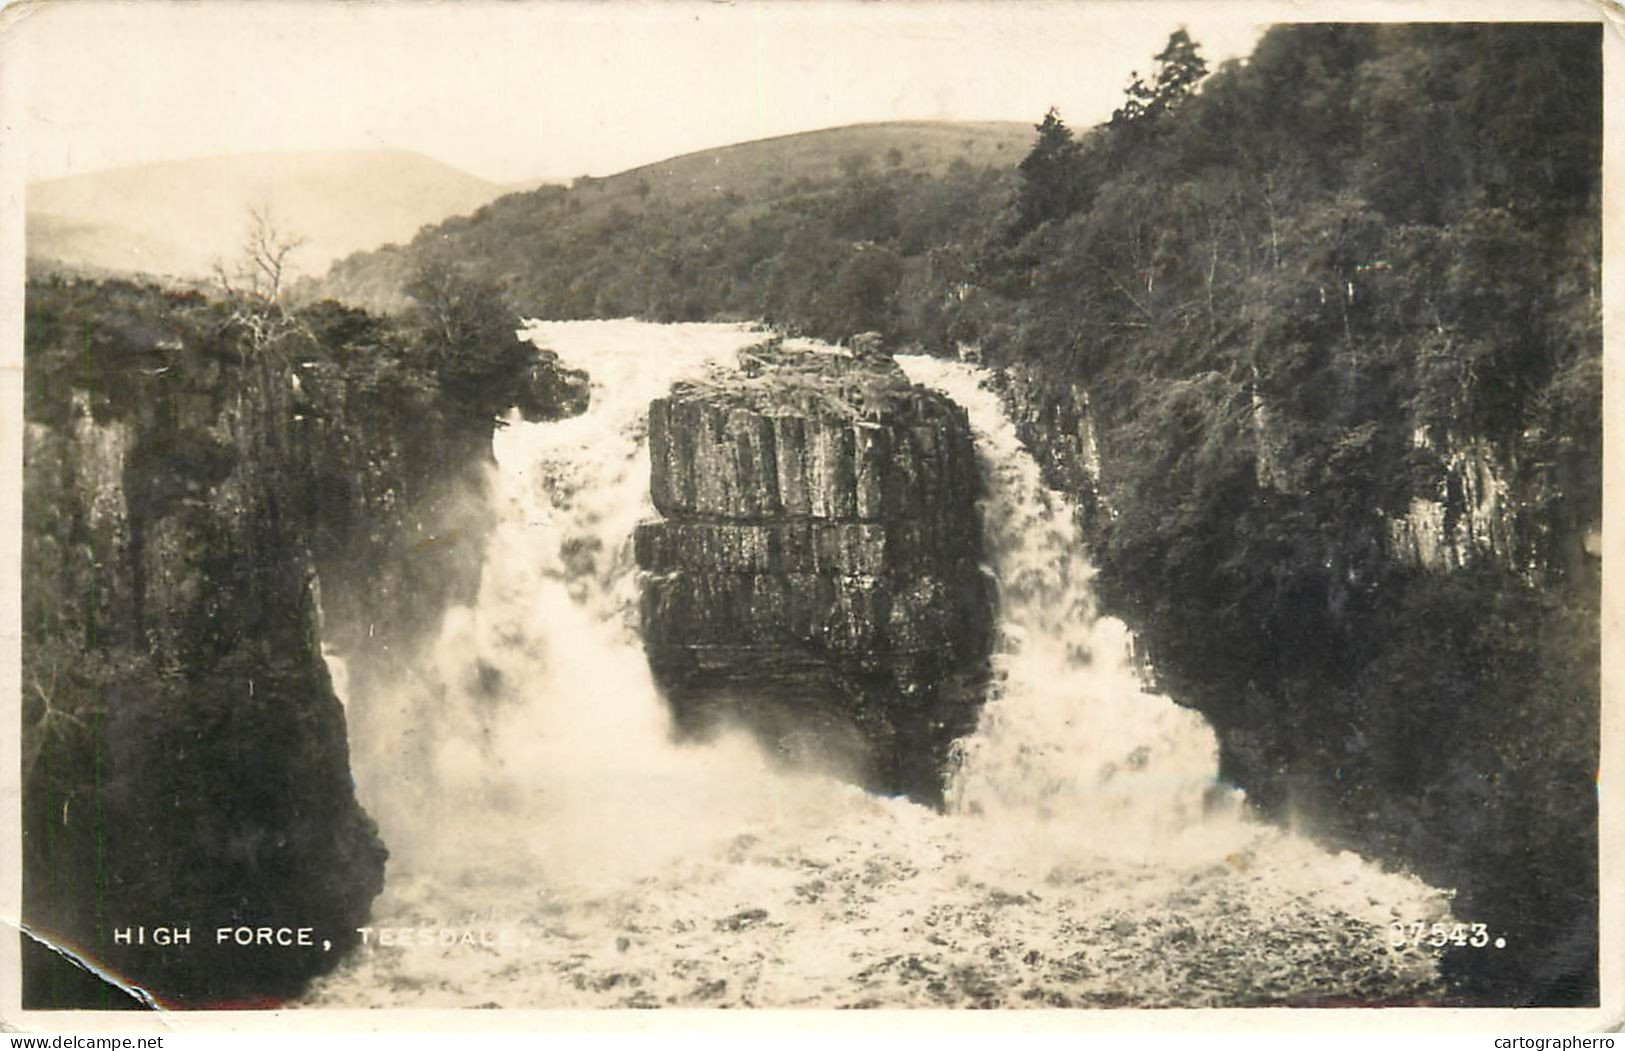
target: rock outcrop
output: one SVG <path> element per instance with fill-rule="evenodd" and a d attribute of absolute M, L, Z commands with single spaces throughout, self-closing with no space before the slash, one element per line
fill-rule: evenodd
<path fill-rule="evenodd" d="M 61 967 L 52 950 L 66 949 L 173 1007 L 276 1001 L 342 956 L 381 886 L 386 852 L 353 793 L 344 713 L 332 690 L 315 631 L 314 568 L 295 509 L 289 384 L 251 366 L 203 358 L 166 371 L 138 353 L 100 365 L 128 387 L 99 395 L 37 370 L 28 377 L 40 402 L 60 403 L 60 418 L 30 417 L 25 450 L 25 918 L 41 941 L 31 944 L 25 997 L 32 1007 L 129 1005 L 113 987 Z M 306 946 L 216 944 L 216 928 L 311 928 Z M 155 931 L 188 930 L 182 944 L 157 945 Z"/>
<path fill-rule="evenodd" d="M 359 664 L 388 661 L 387 644 L 426 629 L 448 602 L 477 589 L 482 516 L 468 490 L 482 475 L 493 420 L 452 418 L 428 375 L 403 354 L 378 347 L 363 315 L 312 320 L 313 342 L 257 354 L 231 323 L 229 311 L 202 297 L 122 283 L 33 283 L 26 322 L 22 687 L 24 902 L 24 1004 L 36 1008 L 137 1006 L 136 986 L 161 1005 L 188 1007 L 276 1004 L 343 959 L 382 884 L 386 850 L 354 793 L 346 716 L 322 656 L 321 605 L 334 638 L 351 643 Z M 515 399 L 535 405 L 580 386 L 563 377 L 549 396 L 541 361 Z M 251 945 L 217 941 L 217 928 L 252 928 Z M 287 930 L 294 944 L 263 944 L 258 929 Z"/>
<path fill-rule="evenodd" d="M 1463 1004 L 1595 1001 L 1596 759 L 1599 735 L 1600 429 L 1566 423 L 1543 404 L 1489 432 L 1423 426 L 1415 404 L 1356 426 L 1333 427 L 1280 395 L 1273 399 L 1217 373 L 1183 381 L 1179 412 L 1157 414 L 1172 383 L 1118 389 L 1092 405 L 1055 373 L 1017 364 L 1000 371 L 1009 410 L 1052 484 L 1079 497 L 1103 609 L 1128 621 L 1152 657 L 1156 689 L 1203 713 L 1219 735 L 1222 772 L 1261 813 L 1302 822 L 1324 839 L 1409 869 L 1430 883 L 1455 888 L 1455 910 L 1506 934 L 1508 952 L 1447 949 L 1444 968 Z M 1566 396 L 1582 411 L 1594 372 L 1581 369 Z M 1447 748 L 1450 763 L 1431 766 L 1423 753 Z"/>
<path fill-rule="evenodd" d="M 991 591 L 979 565 L 981 537 L 975 506 L 978 479 L 967 417 L 946 398 L 908 384 L 894 363 L 857 361 L 832 354 L 759 348 L 742 354 L 743 369 L 709 384 L 678 387 L 649 407 L 652 500 L 663 519 L 640 524 L 634 540 L 643 578 L 642 626 L 648 659 L 682 726 L 697 733 L 733 722 L 748 726 L 788 759 L 826 764 L 873 788 L 939 800 L 948 743 L 973 727 L 986 675 L 991 638 Z"/>

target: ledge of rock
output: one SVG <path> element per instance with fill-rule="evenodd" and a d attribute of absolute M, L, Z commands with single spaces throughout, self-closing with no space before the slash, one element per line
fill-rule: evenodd
<path fill-rule="evenodd" d="M 306 310 L 304 338 L 268 350 L 231 322 L 231 304 L 128 282 L 31 281 L 26 298 L 21 703 L 23 1005 L 39 1009 L 133 1007 L 147 1001 L 176 1008 L 275 1007 L 345 960 L 382 885 L 387 850 L 356 794 L 350 748 L 382 739 L 362 704 L 347 712 L 334 690 L 323 643 L 344 654 L 351 689 L 381 683 L 450 606 L 477 595 L 490 514 L 483 496 L 494 415 L 447 392 L 444 377 L 403 331 L 336 305 Z M 509 400 L 530 420 L 580 412 L 588 395 L 587 378 L 540 351 L 502 387 L 480 393 L 488 402 Z M 216 930 L 309 929 L 308 944 L 220 942 Z"/>
<path fill-rule="evenodd" d="M 821 765 L 876 789 L 938 802 L 948 745 L 973 727 L 985 685 L 991 641 L 992 588 L 980 568 L 981 536 L 975 501 L 979 484 L 968 418 L 951 400 L 910 384 L 892 360 L 766 345 L 741 352 L 739 368 L 678 387 L 649 407 L 652 500 L 663 518 L 639 525 L 634 544 L 642 574 L 642 629 L 650 664 L 683 729 L 701 734 L 741 724 L 790 761 Z"/>

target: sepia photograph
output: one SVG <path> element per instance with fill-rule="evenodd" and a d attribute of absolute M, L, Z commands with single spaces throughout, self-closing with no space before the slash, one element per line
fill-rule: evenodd
<path fill-rule="evenodd" d="M 17 745 L 3 754 L 4 1026 L 137 1025 L 141 1012 L 353 1019 L 369 1027 L 536 1025 L 569 1010 L 612 1025 L 640 1008 L 702 1024 L 746 1013 L 853 1011 L 877 1025 L 935 1012 L 1084 1028 L 1105 1017 L 1155 1026 L 1172 1009 L 1295 1009 L 1371 1021 L 1558 1007 L 1574 1032 L 1621 1024 L 1620 914 L 1617 718 L 1605 710 L 1604 468 L 1604 57 L 1618 46 L 1617 13 L 1580 1 L 1495 8 L 1158 2 L 556 2 L 29 0 L 0 9 L 5 314 L 0 703 Z"/>

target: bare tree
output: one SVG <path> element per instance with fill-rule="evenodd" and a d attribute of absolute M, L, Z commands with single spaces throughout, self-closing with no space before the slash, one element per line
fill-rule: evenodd
<path fill-rule="evenodd" d="M 237 263 L 229 270 L 223 262 L 217 261 L 214 267 L 216 281 L 227 293 L 252 299 L 265 304 L 273 304 L 279 302 L 289 270 L 288 257 L 305 243 L 305 237 L 291 235 L 279 229 L 269 205 L 262 205 L 249 209 L 249 223 Z"/>
<path fill-rule="evenodd" d="M 290 273 L 289 258 L 305 241 L 304 237 L 291 235 L 279 229 L 269 205 L 250 208 L 248 227 L 237 263 L 229 268 L 218 260 L 214 267 L 215 282 L 235 306 L 231 319 L 248 333 L 253 350 L 262 354 L 277 350 L 279 344 L 290 336 L 307 330 L 299 318 L 287 309 L 282 301 L 285 283 Z"/>

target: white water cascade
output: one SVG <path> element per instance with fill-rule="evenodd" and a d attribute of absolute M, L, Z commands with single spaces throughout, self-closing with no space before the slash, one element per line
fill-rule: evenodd
<path fill-rule="evenodd" d="M 1219 782 L 1218 739 L 1199 714 L 1148 692 L 1132 659 L 1132 638 L 1122 621 L 1099 614 L 1091 584 L 1093 574 L 1069 499 L 1045 487 L 1038 464 L 1022 444 L 996 393 L 984 386 L 981 368 L 925 357 L 903 359 L 911 380 L 945 393 L 966 408 L 974 425 L 987 495 L 982 504 L 984 536 L 999 589 L 999 639 L 995 654 L 995 688 L 974 735 L 959 744 L 960 764 L 949 787 L 956 808 L 1008 820 L 1088 817 L 1091 824 L 1114 832 L 1101 840 L 1117 849 L 1154 856 L 1179 834 L 1179 850 L 1189 853 L 1196 830 L 1221 848 L 1233 844 L 1239 829 L 1239 795 Z"/>
<path fill-rule="evenodd" d="M 498 1006 L 1198 1006 L 1361 997 L 1408 1000 L 1437 994 L 1434 958 L 1387 944 L 1389 922 L 1445 919 L 1447 898 L 1417 881 L 1243 818 L 1236 794 L 1217 781 L 1217 740 L 1199 715 L 1145 691 L 1128 658 L 1126 629 L 1096 611 L 1070 505 L 1048 489 L 975 369 L 925 358 L 904 361 L 911 379 L 945 391 L 969 411 L 987 484 L 982 523 L 1000 595 L 995 685 L 976 732 L 960 744 L 946 814 L 775 765 L 742 735 L 701 745 L 676 743 L 637 638 L 632 526 L 652 512 L 643 413 L 673 383 L 763 337 L 742 326 L 582 322 L 531 324 L 527 335 L 593 377 L 593 404 L 582 417 L 546 424 L 511 423 L 496 436 L 498 527 L 489 541 L 479 601 L 449 614 L 433 652 L 403 658 L 397 684 L 347 699 L 357 784 L 392 854 L 366 945 L 306 997 L 313 1006 Z"/>

